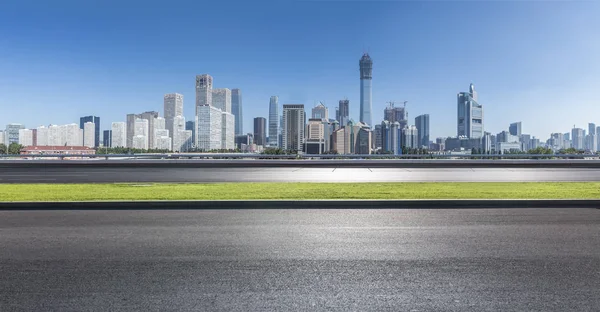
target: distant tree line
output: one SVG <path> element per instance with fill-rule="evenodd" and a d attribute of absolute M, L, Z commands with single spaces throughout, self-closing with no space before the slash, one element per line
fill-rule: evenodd
<path fill-rule="evenodd" d="M 19 155 L 24 146 L 17 143 L 11 143 L 7 146 L 4 144 L 0 144 L 0 155 L 7 155 L 5 154 L 13 155 Z"/>

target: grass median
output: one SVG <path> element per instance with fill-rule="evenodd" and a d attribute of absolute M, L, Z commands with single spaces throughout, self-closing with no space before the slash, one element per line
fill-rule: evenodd
<path fill-rule="evenodd" d="M 573 182 L 551 183 L 542 182 L 522 183 L 452 183 L 434 182 L 432 183 L 231 183 L 197 184 L 19 184 L 0 184 L 0 201 L 97 201 L 172 200 L 263 200 L 368 199 L 600 199 L 600 182 Z"/>

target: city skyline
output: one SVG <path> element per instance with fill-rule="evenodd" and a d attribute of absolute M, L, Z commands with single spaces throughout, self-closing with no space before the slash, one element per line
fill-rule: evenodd
<path fill-rule="evenodd" d="M 52 8 L 15 19 L 21 6 L 17 3 L 0 10 L 0 26 L 17 30 L 3 38 L 7 48 L 0 51 L 0 59 L 5 60 L 0 77 L 1 106 L 11 108 L 0 116 L 0 124 L 21 123 L 31 128 L 51 124 L 68 124 L 87 114 L 101 116 L 103 121 L 101 131 L 110 129 L 110 122 L 123 121 L 122 117 L 131 112 L 162 111 L 162 97 L 168 93 L 180 93 L 188 100 L 183 113 L 189 121 L 194 115 L 194 86 L 190 78 L 200 73 L 210 73 L 218 78 L 217 86 L 241 89 L 244 93 L 244 133 L 250 133 L 253 117 L 268 116 L 268 98 L 278 94 L 280 103 L 304 103 L 308 110 L 314 101 L 322 101 L 333 113 L 340 98 L 349 98 L 351 119 L 358 120 L 360 103 L 356 61 L 362 53 L 368 52 L 376 62 L 373 80 L 372 126 L 377 125 L 387 101 L 409 101 L 408 110 L 411 116 L 431 114 L 431 138 L 453 136 L 455 131 L 456 92 L 463 91 L 466 83 L 475 83 L 481 94 L 479 101 L 485 108 L 486 122 L 485 131 L 496 133 L 506 129 L 509 123 L 519 120 L 523 122 L 523 131 L 543 139 L 555 132 L 569 132 L 573 124 L 586 130 L 589 115 L 597 115 L 600 97 L 595 90 L 600 63 L 596 60 L 600 47 L 594 40 L 598 23 L 592 16 L 598 3 L 396 3 L 376 2 L 364 7 L 354 3 L 241 4 L 241 5 L 249 11 L 231 12 L 239 19 L 232 19 L 232 28 L 219 28 L 209 36 L 213 44 L 208 48 L 185 38 L 191 34 L 184 26 L 194 17 L 185 9 L 180 21 L 171 26 L 150 24 L 164 12 L 164 7 L 151 8 L 139 15 L 139 26 L 110 24 L 108 29 L 123 29 L 122 33 L 109 32 L 103 28 L 94 28 L 92 22 L 109 19 L 115 14 L 131 13 L 134 6 L 124 8 L 120 13 L 103 4 L 93 13 L 86 12 L 86 4 L 73 5 L 65 12 Z M 266 24 L 247 25 L 252 11 L 269 16 L 279 10 L 300 18 L 298 25 L 283 24 L 279 29 L 264 28 Z M 312 16 L 318 6 L 320 17 L 343 11 L 349 23 L 366 19 L 373 23 L 341 29 L 327 19 L 317 25 L 302 21 L 302 17 Z M 156 48 L 160 38 L 139 36 L 158 29 L 178 39 L 182 46 L 178 50 Z M 32 20 L 40 20 L 60 31 L 50 34 L 28 27 Z M 213 3 L 206 5 L 216 14 L 207 17 L 206 23 L 219 25 L 220 4 Z M 224 41 L 233 30 L 247 35 L 236 42 Z M 459 39 L 467 33 L 477 41 L 477 46 L 464 45 Z M 472 12 L 469 22 L 454 19 L 466 9 Z M 299 37 L 298 42 L 284 40 L 271 41 L 269 35 L 279 38 Z M 577 109 L 561 110 L 568 102 L 575 102 Z M 85 12 L 87 22 L 70 17 Z M 93 44 L 94 40 L 109 40 L 111 45 Z M 47 76 L 42 85 L 38 83 L 40 76 Z M 88 41 L 75 40 L 84 34 Z M 438 29 L 441 24 L 448 25 L 447 29 Z M 510 21 L 502 18 L 510 13 Z M 186 5 L 172 4 L 180 9 Z"/>

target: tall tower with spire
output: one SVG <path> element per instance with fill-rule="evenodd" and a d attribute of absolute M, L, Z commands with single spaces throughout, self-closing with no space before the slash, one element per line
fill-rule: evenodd
<path fill-rule="evenodd" d="M 373 126 L 372 121 L 372 71 L 373 63 L 368 53 L 364 53 L 359 62 L 360 76 L 360 122 L 364 123 L 371 127 Z"/>

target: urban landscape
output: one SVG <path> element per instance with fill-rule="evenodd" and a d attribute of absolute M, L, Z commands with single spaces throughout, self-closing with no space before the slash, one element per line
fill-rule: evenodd
<path fill-rule="evenodd" d="M 600 1 L 167 1 L 0 0 L 0 129 L 0 311 L 557 311 L 600 311 L 600 100 L 600 18 Z"/>
<path fill-rule="evenodd" d="M 189 120 L 183 114 L 184 99 L 182 94 L 172 93 L 164 94 L 164 107 L 162 117 L 158 111 L 148 111 L 137 114 L 127 114 L 126 121 L 112 121 L 108 130 L 101 129 L 101 117 L 94 115 L 81 117 L 78 124 L 40 126 L 36 128 L 26 128 L 24 124 L 14 123 L 6 125 L 5 131 L 0 131 L 0 154 L 91 154 L 163 152 L 228 152 L 261 153 L 276 150 L 286 154 L 302 153 L 311 155 L 324 154 L 358 155 L 381 154 L 397 155 L 438 153 L 457 154 L 487 154 L 528 153 L 532 154 L 563 153 L 596 154 L 600 138 L 597 134 L 600 130 L 594 123 L 589 123 L 587 130 L 574 126 L 569 133 L 551 133 L 549 138 L 543 141 L 529 134 L 521 133 L 522 122 L 511 123 L 506 130 L 493 134 L 485 129 L 484 105 L 479 103 L 475 86 L 471 83 L 467 91 L 458 93 L 456 102 L 457 112 L 456 120 L 457 131 L 455 136 L 430 138 L 430 114 L 422 114 L 408 121 L 407 102 L 375 106 L 384 109 L 384 120 L 374 123 L 371 116 L 373 108 L 372 97 L 373 61 L 366 52 L 359 61 L 360 83 L 360 115 L 356 120 L 349 115 L 350 100 L 340 99 L 333 116 L 323 102 L 311 108 L 304 104 L 280 104 L 277 96 L 271 96 L 268 102 L 269 117 L 254 117 L 253 133 L 243 133 L 243 113 L 242 90 L 235 88 L 213 88 L 213 77 L 208 74 L 197 75 L 195 83 L 195 116 Z"/>

